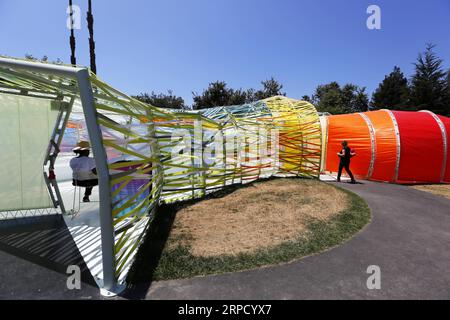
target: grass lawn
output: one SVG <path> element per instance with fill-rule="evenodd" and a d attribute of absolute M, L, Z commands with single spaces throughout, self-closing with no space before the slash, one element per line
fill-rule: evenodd
<path fill-rule="evenodd" d="M 428 185 L 419 185 L 411 186 L 414 188 L 418 190 L 431 193 L 437 195 L 445 197 L 450 200 L 450 184 L 430 184 Z"/>
<path fill-rule="evenodd" d="M 202 200 L 193 200 L 188 202 L 161 206 L 140 248 L 128 278 L 128 282 L 131 286 L 155 280 L 176 279 L 238 271 L 287 262 L 329 249 L 340 244 L 350 238 L 370 221 L 370 211 L 364 200 L 355 194 L 330 184 L 308 179 L 288 178 L 290 179 L 271 179 L 242 186 L 232 186 L 208 196 Z M 336 207 L 336 203 L 343 203 L 342 207 Z"/>

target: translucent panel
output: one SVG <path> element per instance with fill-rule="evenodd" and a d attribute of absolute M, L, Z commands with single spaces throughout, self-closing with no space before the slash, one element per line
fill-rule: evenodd
<path fill-rule="evenodd" d="M 283 97 L 275 97 L 251 104 L 213 108 L 196 111 L 173 110 L 156 108 L 133 99 L 91 76 L 91 80 L 96 97 L 97 120 L 102 132 L 103 144 L 106 150 L 111 176 L 112 213 L 115 237 L 116 273 L 119 279 L 126 273 L 143 235 L 149 215 L 161 201 L 170 202 L 202 197 L 208 193 L 232 184 L 245 183 L 276 175 L 285 176 L 318 177 L 321 153 L 321 132 L 318 114 L 312 104 Z"/>
<path fill-rule="evenodd" d="M 3 179 L 0 179 L 0 211 L 45 208 L 53 207 L 43 176 L 43 163 L 49 141 L 60 107 L 58 102 L 40 98 L 32 98 L 14 95 L 2 94 L 0 98 L 0 164 L 0 175 Z"/>

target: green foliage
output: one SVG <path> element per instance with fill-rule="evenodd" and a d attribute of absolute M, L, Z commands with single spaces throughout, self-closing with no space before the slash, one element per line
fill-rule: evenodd
<path fill-rule="evenodd" d="M 226 82 L 222 81 L 217 81 L 209 84 L 208 88 L 200 95 L 193 93 L 193 109 L 200 109 L 219 106 L 223 106 L 232 105 L 232 102 L 238 102 L 238 104 L 242 104 L 243 100 L 245 100 L 246 94 L 241 90 L 235 94 L 235 90 L 228 88 Z"/>
<path fill-rule="evenodd" d="M 316 89 L 312 97 L 312 102 L 320 112 L 328 112 L 332 114 L 338 114 L 345 113 L 345 110 L 342 105 L 341 98 L 340 85 L 336 82 L 332 82 L 324 85 L 319 85 Z"/>
<path fill-rule="evenodd" d="M 370 109 L 391 108 L 399 110 L 421 110 L 426 109 L 438 114 L 450 116 L 450 69 L 446 72 L 442 68 L 443 60 L 438 58 L 434 52 L 434 45 L 428 44 L 424 53 L 420 53 L 415 65 L 415 74 L 412 76 L 410 84 L 397 65 L 391 73 L 387 75 L 373 94 L 370 104 Z M 313 103 L 320 112 L 328 112 L 332 114 L 339 114 L 366 111 L 368 110 L 368 99 L 364 89 L 352 84 L 348 84 L 342 87 L 336 82 L 332 82 L 324 85 L 319 85 L 312 96 L 303 96 L 302 99 Z"/>
<path fill-rule="evenodd" d="M 142 93 L 133 97 L 140 101 L 151 105 L 157 107 L 161 108 L 182 109 L 186 109 L 185 103 L 183 98 L 174 95 L 172 91 L 169 89 L 167 94 L 160 93 L 156 95 L 155 91 L 150 94 L 146 93 Z"/>
<path fill-rule="evenodd" d="M 231 95 L 230 93 L 229 99 L 226 105 L 239 105 L 247 103 L 253 102 L 254 93 L 253 89 L 250 89 L 246 90 L 240 89 L 236 90 L 230 89 L 231 91 Z"/>
<path fill-rule="evenodd" d="M 304 101 L 310 102 L 311 104 L 311 100 L 312 101 L 310 96 L 306 95 L 303 95 L 301 99 Z"/>
<path fill-rule="evenodd" d="M 392 72 L 385 77 L 373 94 L 370 103 L 370 109 L 390 108 L 400 110 L 421 110 L 426 109 L 438 114 L 450 116 L 450 70 L 443 71 L 443 60 L 437 57 L 434 51 L 434 45 L 428 44 L 424 52 L 420 53 L 415 64 L 415 72 L 411 79 L 410 85 L 399 67 L 395 66 Z M 213 82 L 199 95 L 193 91 L 193 103 L 192 110 L 220 106 L 241 105 L 279 95 L 287 95 L 282 91 L 283 85 L 273 78 L 261 82 L 262 88 L 258 90 L 252 89 L 233 89 L 228 87 L 226 82 L 222 81 Z M 304 95 L 302 99 L 315 105 L 319 112 L 328 112 L 332 114 L 339 114 L 369 111 L 369 100 L 364 88 L 350 83 L 341 87 L 336 81 L 317 86 L 313 96 Z M 153 106 L 164 108 L 183 109 L 187 108 L 183 99 L 175 95 L 169 90 L 167 94 L 151 92 L 151 94 L 143 93 L 134 97 Z M 60 64 L 64 63 L 59 59 L 50 62 L 46 55 L 39 59 L 30 54 L 26 54 L 25 58 L 30 60 Z"/>
<path fill-rule="evenodd" d="M 347 84 L 341 89 L 342 93 L 342 100 L 346 109 L 349 113 L 358 112 L 363 112 L 368 110 L 369 99 L 365 91 L 366 87 L 359 87 L 353 84 Z"/>
<path fill-rule="evenodd" d="M 371 107 L 372 110 L 377 109 L 390 108 L 399 110 L 406 109 L 409 103 L 410 99 L 410 92 L 407 79 L 401 71 L 399 67 L 395 66 L 393 71 L 388 75 L 384 79 L 372 96 Z"/>
<path fill-rule="evenodd" d="M 273 78 L 261 82 L 262 86 L 261 90 L 249 89 L 245 90 L 241 88 L 236 90 L 228 87 L 226 82 L 222 81 L 218 81 L 210 83 L 207 89 L 200 95 L 194 92 L 193 93 L 193 109 L 200 109 L 221 106 L 239 105 L 265 99 L 274 96 L 286 94 L 282 91 L 283 85 Z"/>
<path fill-rule="evenodd" d="M 353 84 L 347 84 L 342 87 L 336 82 L 332 82 L 324 85 L 319 85 L 316 89 L 312 97 L 312 102 L 316 107 L 319 112 L 327 112 L 333 114 L 339 114 L 368 111 L 368 98 L 364 87 L 359 87 Z"/>
<path fill-rule="evenodd" d="M 41 62 L 48 63 L 56 64 L 60 65 L 64 63 L 63 62 L 60 58 L 56 58 L 58 59 L 54 61 L 49 61 L 49 59 L 47 55 L 45 55 L 41 58 L 40 59 L 35 57 L 31 54 L 25 54 L 25 59 L 37 62 Z"/>
<path fill-rule="evenodd" d="M 448 82 L 446 80 L 446 75 L 442 66 L 443 60 L 437 57 L 433 50 L 435 46 L 430 44 L 428 44 L 425 51 L 419 55 L 415 64 L 415 73 L 412 77 L 411 82 L 411 101 L 414 106 L 413 110 L 429 110 L 438 114 L 445 115 L 450 115 L 450 107 L 447 103 Z"/>
<path fill-rule="evenodd" d="M 261 100 L 275 96 L 284 96 L 287 94 L 283 92 L 282 93 L 283 85 L 281 84 L 276 80 L 272 77 L 271 78 L 271 79 L 266 80 L 261 82 L 261 83 L 263 87 L 262 89 L 255 92 L 254 97 L 254 101 Z"/>

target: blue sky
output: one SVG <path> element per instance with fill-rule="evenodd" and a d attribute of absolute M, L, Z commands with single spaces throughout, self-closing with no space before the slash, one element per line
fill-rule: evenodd
<path fill-rule="evenodd" d="M 260 81 L 273 76 L 283 83 L 288 96 L 295 98 L 312 93 L 317 85 L 333 81 L 344 83 L 350 82 L 366 87 L 370 94 L 396 64 L 409 76 L 413 71 L 413 63 L 427 42 L 436 43 L 436 53 L 443 59 L 446 68 L 450 67 L 450 0 L 411 1 L 407 0 L 160 0 L 93 0 L 98 76 L 113 86 L 129 94 L 154 91 L 161 92 L 171 89 L 188 103 L 192 102 L 192 91 L 201 92 L 211 81 L 224 80 L 233 88 L 259 87 Z M 28 53 L 38 56 L 47 55 L 52 59 L 61 58 L 65 63 L 70 61 L 66 10 L 68 0 L 0 0 L 0 54 L 21 57 Z M 88 37 L 85 19 L 87 0 L 72 0 L 82 8 L 82 30 L 76 30 L 78 64 L 89 65 Z M 367 8 L 371 3 L 381 7 L 382 30 L 370 30 L 366 28 Z"/>

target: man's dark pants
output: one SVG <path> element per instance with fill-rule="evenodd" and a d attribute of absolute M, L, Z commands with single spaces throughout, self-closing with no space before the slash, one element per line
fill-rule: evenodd
<path fill-rule="evenodd" d="M 98 179 L 92 179 L 90 180 L 73 180 L 73 185 L 75 186 L 84 187 L 85 189 L 84 197 L 89 197 L 92 193 L 92 191 L 93 187 L 98 185 Z"/>
<path fill-rule="evenodd" d="M 342 161 L 341 159 L 339 166 L 337 179 L 339 182 L 341 177 L 342 171 L 344 168 L 345 170 L 350 177 L 351 179 L 351 181 L 355 181 L 354 177 L 349 167 L 350 167 L 350 161 Z"/>

